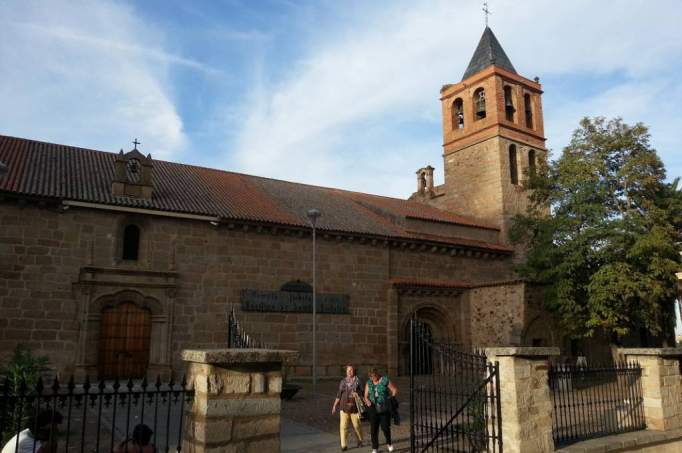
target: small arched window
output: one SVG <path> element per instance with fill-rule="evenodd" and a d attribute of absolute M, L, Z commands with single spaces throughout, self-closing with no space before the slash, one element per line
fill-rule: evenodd
<path fill-rule="evenodd" d="M 532 148 L 528 153 L 529 171 L 529 176 L 533 178 L 536 174 L 536 154 L 535 152 Z"/>
<path fill-rule="evenodd" d="M 457 98 L 453 103 L 452 108 L 452 130 L 464 128 L 464 118 L 463 101 L 461 98 Z"/>
<path fill-rule="evenodd" d="M 510 176 L 510 180 L 512 184 L 517 185 L 518 183 L 518 178 L 517 155 L 517 150 L 516 145 L 513 144 L 509 146 L 509 160 Z"/>
<path fill-rule="evenodd" d="M 123 241 L 122 260 L 138 260 L 139 254 L 140 228 L 136 225 L 130 224 L 125 227 L 123 233 Z"/>
<path fill-rule="evenodd" d="M 533 121 L 532 102 L 531 97 L 529 94 L 525 94 L 524 99 L 525 113 L 526 127 L 530 128 L 531 130 L 533 127 Z"/>
<path fill-rule="evenodd" d="M 483 88 L 478 88 L 474 93 L 473 99 L 474 103 L 475 119 L 478 120 L 486 117 L 486 103 L 485 92 Z"/>
<path fill-rule="evenodd" d="M 504 92 L 505 114 L 506 120 L 514 122 L 514 118 L 515 108 L 513 103 L 512 92 L 512 87 L 507 84 L 504 88 Z"/>

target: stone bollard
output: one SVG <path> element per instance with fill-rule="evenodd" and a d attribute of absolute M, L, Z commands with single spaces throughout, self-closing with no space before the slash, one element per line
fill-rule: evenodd
<path fill-rule="evenodd" d="M 642 369 L 642 391 L 645 421 L 648 429 L 652 430 L 665 431 L 682 428 L 682 386 L 680 374 L 680 360 L 682 356 L 682 348 L 623 348 L 618 350 L 618 354 L 623 356 L 628 361 L 638 362 Z"/>
<path fill-rule="evenodd" d="M 499 361 L 501 414 L 502 418 L 502 434 L 504 451 L 508 453 L 546 453 L 555 451 L 552 435 L 552 416 L 553 408 L 548 381 L 548 357 L 560 355 L 559 348 L 547 347 L 503 347 L 501 348 L 488 348 L 484 351 L 491 362 Z"/>
<path fill-rule="evenodd" d="M 221 452 L 238 453 L 280 452 L 280 422 L 282 379 L 282 364 L 294 364 L 299 354 L 295 351 L 255 349 L 214 349 L 209 350 L 184 350 L 181 358 L 188 363 L 188 382 L 194 385 L 195 393 L 193 404 L 186 409 L 183 449 L 189 453 Z"/>

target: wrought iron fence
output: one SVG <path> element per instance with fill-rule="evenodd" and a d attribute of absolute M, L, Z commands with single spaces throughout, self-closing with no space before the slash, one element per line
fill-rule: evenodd
<path fill-rule="evenodd" d="M 456 452 L 502 452 L 500 389 L 498 364 L 489 362 L 483 354 L 462 352 L 450 343 L 436 343 L 432 341 L 428 326 L 417 320 L 411 321 L 410 369 L 411 452 L 441 451 Z"/>
<path fill-rule="evenodd" d="M 580 367 L 573 365 L 551 365 L 549 371 L 549 381 L 554 408 L 553 435 L 555 445 L 559 447 L 592 438 L 645 429 L 646 425 L 644 417 L 641 378 L 642 368 L 637 364 L 624 362 L 613 365 L 598 367 Z"/>
<path fill-rule="evenodd" d="M 0 433 L 3 446 L 9 442 L 14 446 L 12 451 L 22 451 L 23 443 L 16 440 L 27 437 L 28 449 L 35 451 L 39 445 L 33 438 L 43 442 L 48 442 L 54 452 L 128 452 L 136 442 L 147 441 L 155 446 L 157 451 L 182 451 L 184 408 L 194 397 L 194 389 L 188 388 L 184 378 L 178 383 L 171 378 L 164 382 L 158 377 L 155 382 L 149 382 L 145 379 L 121 381 L 117 380 L 92 382 L 87 378 L 80 384 L 72 378 L 65 384 L 59 382 L 56 378 L 47 386 L 41 378 L 35 385 L 5 379 L 0 390 Z M 53 427 L 49 421 L 56 423 Z"/>
<path fill-rule="evenodd" d="M 268 347 L 265 344 L 257 340 L 245 332 L 237 318 L 234 308 L 233 307 L 228 316 L 228 348 L 237 348 L 242 349 L 247 348 L 264 349 Z"/>

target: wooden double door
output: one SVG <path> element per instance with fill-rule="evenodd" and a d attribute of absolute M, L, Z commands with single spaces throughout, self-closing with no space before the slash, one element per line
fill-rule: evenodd
<path fill-rule="evenodd" d="M 123 302 L 103 310 L 101 318 L 99 352 L 99 379 L 126 378 L 139 378 L 145 376 L 149 363 L 151 331 L 151 311 L 130 302 Z"/>

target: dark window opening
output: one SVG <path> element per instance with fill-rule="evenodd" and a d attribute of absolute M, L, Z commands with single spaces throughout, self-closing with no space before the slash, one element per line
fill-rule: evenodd
<path fill-rule="evenodd" d="M 544 339 L 540 338 L 533 338 L 532 341 L 532 347 L 543 347 L 544 345 Z"/>
<path fill-rule="evenodd" d="M 475 91 L 473 96 L 475 108 L 475 119 L 482 119 L 486 117 L 486 103 L 485 92 L 483 88 L 480 88 Z"/>
<path fill-rule="evenodd" d="M 122 260 L 137 260 L 139 255 L 139 246 L 140 232 L 139 228 L 135 225 L 129 225 L 125 227 L 123 235 L 123 249 Z"/>
<path fill-rule="evenodd" d="M 528 93 L 524 97 L 525 111 L 526 127 L 533 129 L 533 119 L 532 106 L 531 97 Z"/>
<path fill-rule="evenodd" d="M 506 120 L 514 122 L 514 118 L 515 108 L 513 103 L 512 94 L 512 87 L 508 85 L 504 87 L 504 94 L 505 110 Z"/>
<path fill-rule="evenodd" d="M 529 168 L 529 173 L 530 177 L 534 177 L 536 174 L 536 156 L 535 151 L 531 149 L 528 154 Z"/>
<path fill-rule="evenodd" d="M 510 179 L 512 184 L 517 185 L 518 183 L 518 179 L 517 156 L 517 152 L 516 145 L 509 145 L 509 157 L 510 175 Z"/>
<path fill-rule="evenodd" d="M 452 129 L 460 129 L 464 128 L 464 120 L 463 101 L 461 98 L 457 98 L 453 103 L 452 118 Z"/>

